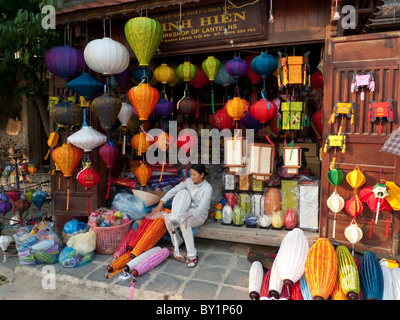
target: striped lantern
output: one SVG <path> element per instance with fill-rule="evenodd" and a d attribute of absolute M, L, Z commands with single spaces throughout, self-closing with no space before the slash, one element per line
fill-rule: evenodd
<path fill-rule="evenodd" d="M 262 283 L 260 292 L 260 296 L 259 300 L 268 300 L 270 299 L 269 292 L 269 282 L 271 273 L 271 269 L 270 270 L 269 268 L 264 276 Z"/>
<path fill-rule="evenodd" d="M 160 246 L 156 246 L 142 253 L 127 263 L 124 268 L 125 272 L 132 272 L 133 269 L 143 261 L 154 254 L 162 249 Z"/>
<path fill-rule="evenodd" d="M 196 65 L 193 64 L 187 61 L 185 61 L 185 62 L 179 65 L 178 66 L 175 71 L 178 78 L 184 81 L 184 82 L 188 82 L 196 78 L 198 70 L 197 69 Z"/>
<path fill-rule="evenodd" d="M 319 238 L 311 247 L 308 253 L 305 265 L 305 275 L 308 286 L 314 300 L 327 300 L 334 288 L 337 279 L 338 259 L 334 248 L 327 238 Z"/>
<path fill-rule="evenodd" d="M 101 39 L 96 39 L 89 42 L 86 46 L 84 50 L 84 58 L 87 65 L 94 71 L 104 75 L 105 76 L 110 76 L 116 74 L 122 73 L 128 68 L 130 60 L 128 49 L 122 44 L 108 37 L 105 37 Z"/>
<path fill-rule="evenodd" d="M 283 286 L 283 282 L 281 277 L 280 276 L 278 268 L 278 264 L 276 260 L 277 259 L 275 259 L 272 265 L 270 278 L 269 280 L 269 284 L 268 293 L 271 298 L 275 299 L 279 299 L 279 297 L 282 291 Z"/>
<path fill-rule="evenodd" d="M 300 288 L 303 298 L 303 300 L 313 300 L 313 297 L 310 291 L 306 280 L 305 275 L 303 275 L 300 280 Z"/>
<path fill-rule="evenodd" d="M 258 300 L 260 299 L 260 295 L 262 283 L 263 282 L 264 274 L 262 264 L 258 261 L 254 261 L 251 265 L 249 273 L 249 296 L 251 300 Z"/>
<path fill-rule="evenodd" d="M 376 256 L 373 252 L 369 251 L 365 251 L 362 258 L 361 262 L 360 271 L 360 276 L 361 288 L 364 296 L 366 300 L 382 300 L 383 296 L 383 288 L 384 282 L 382 270 L 379 262 Z"/>
<path fill-rule="evenodd" d="M 387 266 L 382 264 L 380 264 L 381 270 L 382 268 L 382 273 L 384 282 L 383 289 L 383 295 L 382 300 L 394 300 L 393 297 L 394 285 L 393 285 L 391 269 Z"/>
<path fill-rule="evenodd" d="M 143 83 L 130 89 L 128 95 L 131 102 L 138 116 L 140 121 L 146 121 L 152 112 L 155 106 L 158 102 L 160 98 L 160 94 L 159 94 L 158 90 L 146 83 Z"/>
<path fill-rule="evenodd" d="M 168 248 L 164 248 L 154 253 L 150 256 L 145 259 L 133 268 L 131 272 L 134 277 L 136 277 L 140 276 L 151 270 L 157 266 L 168 258 L 170 254 L 170 252 Z"/>
<path fill-rule="evenodd" d="M 139 63 L 139 67 L 149 67 L 150 62 L 159 46 L 162 40 L 163 36 L 163 29 L 160 23 L 153 19 L 146 17 L 136 17 L 131 19 L 126 23 L 124 28 L 125 36 L 129 44 Z"/>
<path fill-rule="evenodd" d="M 139 181 L 142 187 L 145 187 L 150 178 L 152 174 L 152 169 L 146 165 L 142 163 L 135 171 L 135 175 L 136 177 Z"/>
<path fill-rule="evenodd" d="M 98 118 L 103 129 L 107 131 L 111 129 L 117 119 L 122 106 L 122 102 L 120 99 L 107 94 L 102 94 L 104 95 L 98 97 L 94 99 L 92 103 L 92 107 L 94 112 Z"/>

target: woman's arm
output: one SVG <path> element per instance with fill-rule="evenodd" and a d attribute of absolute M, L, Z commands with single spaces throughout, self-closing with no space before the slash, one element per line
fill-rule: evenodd
<path fill-rule="evenodd" d="M 200 200 L 197 207 L 193 209 L 189 209 L 193 215 L 199 215 L 205 218 L 207 218 L 209 212 L 212 195 L 213 190 L 211 185 L 209 184 L 208 184 L 204 191 Z"/>

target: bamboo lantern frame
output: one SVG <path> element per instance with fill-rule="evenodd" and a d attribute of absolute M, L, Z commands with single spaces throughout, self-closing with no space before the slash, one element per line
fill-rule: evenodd
<path fill-rule="evenodd" d="M 253 175 L 253 179 L 261 181 L 267 181 L 273 173 L 274 158 L 275 152 L 275 146 L 270 144 L 258 143 L 253 143 L 255 144 L 250 144 L 249 149 L 250 156 L 249 159 L 249 173 Z"/>
<path fill-rule="evenodd" d="M 284 163 L 283 168 L 286 168 L 288 174 L 296 174 L 298 173 L 298 169 L 301 168 L 302 162 L 301 147 L 295 147 L 283 147 L 283 155 Z"/>
<path fill-rule="evenodd" d="M 246 147 L 247 142 L 246 138 L 242 137 L 224 137 L 224 155 L 225 167 L 228 168 L 228 172 L 234 174 L 239 172 L 242 167 L 243 169 L 246 165 L 247 152 Z"/>

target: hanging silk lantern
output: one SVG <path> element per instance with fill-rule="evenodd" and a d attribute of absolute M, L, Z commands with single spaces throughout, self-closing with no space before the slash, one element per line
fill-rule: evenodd
<path fill-rule="evenodd" d="M 233 118 L 234 122 L 235 121 L 239 120 L 247 114 L 249 106 L 249 103 L 245 100 L 239 97 L 234 97 L 234 98 L 227 101 L 225 105 L 225 107 L 229 116 Z"/>
<path fill-rule="evenodd" d="M 268 77 L 269 75 L 273 74 L 278 67 L 278 63 L 276 59 L 271 55 L 266 52 L 262 52 L 261 54 L 255 57 L 251 60 L 250 66 L 251 70 L 256 74 L 260 76 L 264 79 Z"/>
<path fill-rule="evenodd" d="M 131 142 L 132 146 L 137 152 L 139 156 L 144 152 L 146 152 L 148 149 L 154 142 L 153 140 L 147 139 L 147 137 L 145 133 L 144 132 L 140 132 L 140 133 L 133 136 Z"/>
<path fill-rule="evenodd" d="M 177 109 L 179 113 L 184 115 L 186 117 L 191 116 L 189 115 L 195 114 L 197 108 L 197 104 L 195 100 L 193 98 L 189 97 L 185 97 L 177 103 Z"/>
<path fill-rule="evenodd" d="M 131 77 L 131 72 L 128 67 L 127 69 L 126 69 L 120 73 L 114 74 L 113 75 L 114 78 L 118 84 L 119 88 L 123 91 L 127 91 L 126 90 L 128 87 Z"/>
<path fill-rule="evenodd" d="M 357 194 L 354 194 L 350 199 L 346 201 L 345 206 L 347 213 L 355 219 L 356 219 L 359 214 L 364 210 L 364 205 L 362 202 L 359 198 Z"/>
<path fill-rule="evenodd" d="M 63 78 L 67 82 L 73 79 L 82 73 L 85 66 L 84 55 L 81 51 L 72 47 L 68 45 L 54 47 L 48 50 L 45 55 L 45 62 L 46 66 L 50 72 L 56 76 Z"/>
<path fill-rule="evenodd" d="M 163 98 L 161 98 L 155 106 L 154 110 L 153 111 L 154 115 L 159 117 L 164 118 L 168 117 L 173 111 L 175 106 L 174 105 L 172 102 L 167 100 Z"/>
<path fill-rule="evenodd" d="M 34 192 L 32 196 L 32 203 L 40 210 L 46 199 L 47 194 L 44 192 L 40 190 L 39 190 L 35 192 Z"/>
<path fill-rule="evenodd" d="M 233 77 L 237 80 L 241 77 L 246 75 L 248 70 L 248 63 L 240 57 L 238 56 L 226 62 L 225 68 L 226 68 L 227 73 Z"/>
<path fill-rule="evenodd" d="M 259 120 L 255 119 L 251 114 L 251 112 L 247 112 L 247 114 L 243 117 L 240 120 L 241 125 L 246 128 L 248 129 L 252 129 L 256 131 L 263 127 L 262 126 Z"/>
<path fill-rule="evenodd" d="M 87 101 L 93 98 L 97 95 L 103 92 L 104 88 L 104 84 L 89 73 L 86 72 L 81 74 L 81 75 L 70 81 L 66 83 L 67 88 L 77 93 L 81 96 L 83 96 Z"/>
<path fill-rule="evenodd" d="M 103 129 L 107 131 L 111 129 L 117 119 L 122 106 L 122 102 L 120 99 L 107 94 L 102 94 L 104 95 L 98 97 L 94 99 L 92 103 L 92 107 L 94 112 L 98 118 Z"/>
<path fill-rule="evenodd" d="M 20 220 L 22 226 L 22 216 L 25 211 L 29 209 L 30 205 L 30 203 L 27 199 L 21 198 L 17 200 L 14 205 L 16 210 L 19 211 L 20 215 Z"/>
<path fill-rule="evenodd" d="M 212 126 L 221 131 L 224 129 L 228 129 L 232 130 L 234 127 L 234 122 L 232 118 L 228 114 L 226 110 L 226 108 L 222 108 L 213 114 L 211 120 Z M 243 117 L 241 120 L 244 119 Z"/>
<path fill-rule="evenodd" d="M 289 290 L 293 287 L 296 282 L 298 282 L 303 275 L 305 271 L 305 264 L 307 256 L 309 250 L 309 246 L 308 241 L 302 230 L 298 228 L 294 228 L 292 231 L 288 232 L 282 241 L 277 255 L 275 259 L 277 263 L 278 271 L 283 281 L 283 285 Z"/>
<path fill-rule="evenodd" d="M 320 92 L 323 92 L 324 83 L 323 78 L 322 72 L 319 70 L 317 70 L 312 74 L 311 79 L 311 87 L 316 90 Z"/>
<path fill-rule="evenodd" d="M 82 149 L 85 152 L 89 152 L 105 143 L 107 138 L 105 135 L 94 129 L 90 126 L 84 125 L 80 130 L 74 133 L 67 138 L 67 141 L 71 144 Z"/>
<path fill-rule="evenodd" d="M 249 296 L 251 300 L 258 300 L 260 299 L 260 295 L 262 283 L 264 278 L 264 274 L 262 264 L 258 261 L 254 261 L 251 265 L 249 273 Z"/>
<path fill-rule="evenodd" d="M 139 181 L 142 187 L 145 187 L 150 178 L 152 174 L 152 169 L 146 165 L 142 163 L 141 164 L 135 171 L 135 175 L 136 177 Z"/>
<path fill-rule="evenodd" d="M 365 251 L 362 258 L 361 262 L 360 271 L 360 276 L 361 288 L 364 296 L 366 300 L 382 300 L 383 296 L 383 286 L 384 282 L 382 270 L 380 266 L 379 262 L 376 256 L 373 252 L 369 251 Z"/>
<path fill-rule="evenodd" d="M 319 238 L 311 247 L 308 253 L 305 265 L 305 275 L 308 286 L 314 300 L 327 300 L 334 288 L 337 279 L 338 259 L 334 248 L 327 238 Z"/>
<path fill-rule="evenodd" d="M 145 67 L 149 66 L 150 62 L 161 42 L 163 37 L 163 30 L 161 24 L 157 21 L 153 19 L 146 17 L 136 17 L 129 20 L 125 25 L 124 30 L 126 38 L 131 47 L 131 48 L 137 59 L 140 67 Z"/>
<path fill-rule="evenodd" d="M 107 142 L 100 147 L 98 151 L 101 158 L 106 165 L 107 169 L 109 170 L 109 174 L 107 190 L 106 199 L 108 199 L 109 195 L 110 182 L 111 178 L 111 169 L 114 165 L 115 160 L 118 158 L 119 154 L 118 147 L 111 142 Z"/>
<path fill-rule="evenodd" d="M 130 59 L 129 53 L 127 48 L 123 44 L 108 37 L 105 37 L 101 39 L 96 39 L 89 42 L 86 46 L 84 50 L 84 58 L 87 65 L 94 71 L 104 75 L 105 76 L 109 76 L 121 73 L 127 69 L 129 65 Z"/>
<path fill-rule="evenodd" d="M 250 81 L 252 85 L 256 85 L 258 84 L 261 77 L 260 75 L 256 73 L 252 70 L 251 65 L 252 60 L 259 55 L 255 53 L 250 53 L 252 54 L 245 55 L 247 56 L 243 59 L 249 64 L 247 65 L 251 67 L 249 69 L 248 67 L 248 70 L 246 74 Z"/>
<path fill-rule="evenodd" d="M 89 189 L 95 186 L 99 183 L 100 179 L 100 174 L 92 168 L 86 167 L 77 174 L 77 182 L 82 186 L 86 188 Z M 89 191 L 88 189 L 87 195 L 87 203 L 88 217 L 89 217 L 91 213 L 90 208 L 90 202 Z"/>
<path fill-rule="evenodd" d="M 277 113 L 277 108 L 275 104 L 269 101 L 263 100 L 265 99 L 260 99 L 260 100 L 254 103 L 250 108 L 250 112 L 253 118 L 260 121 L 261 124 L 264 124 L 275 117 Z"/>
<path fill-rule="evenodd" d="M 352 245 L 352 249 L 354 250 L 354 245 L 360 241 L 362 239 L 363 235 L 362 229 L 358 227 L 357 223 L 356 223 L 355 219 L 353 219 L 350 224 L 350 225 L 345 228 L 344 234 L 346 238 Z M 354 255 L 354 252 L 352 252 L 352 255 Z"/>
<path fill-rule="evenodd" d="M 358 166 L 356 166 L 356 168 L 352 171 L 346 175 L 346 179 L 349 184 L 352 188 L 356 189 L 363 185 L 365 183 L 366 179 L 364 175 L 360 170 Z"/>
<path fill-rule="evenodd" d="M 118 115 L 118 118 L 121 123 L 121 125 L 123 129 L 123 142 L 121 155 L 125 155 L 126 135 L 126 130 L 130 119 L 133 115 L 134 113 L 133 109 L 134 110 L 132 106 L 125 102 L 122 102 L 121 110 L 120 111 Z"/>
<path fill-rule="evenodd" d="M 152 80 L 153 76 L 153 71 L 148 68 L 143 68 L 137 67 L 139 68 L 134 69 L 132 73 L 133 82 L 134 82 L 137 84 L 141 83 L 144 79 L 145 80 L 144 83 L 148 83 Z"/>
<path fill-rule="evenodd" d="M 226 88 L 227 87 L 230 85 L 235 83 L 236 82 L 235 78 L 228 73 L 227 74 L 226 67 L 226 61 L 222 61 L 224 62 L 221 62 L 221 66 L 215 78 L 214 82 L 219 85 L 220 85 Z"/>
<path fill-rule="evenodd" d="M 185 62 L 181 64 L 176 68 L 175 72 L 178 78 L 184 81 L 184 82 L 188 82 L 195 78 L 197 75 L 198 70 L 197 69 L 196 65 L 193 64 L 187 61 L 185 61 Z"/>
<path fill-rule="evenodd" d="M 52 153 L 52 157 L 55 163 L 60 170 L 64 177 L 68 179 L 67 194 L 67 200 L 66 211 L 69 207 L 69 199 L 70 179 L 73 173 L 78 166 L 82 158 L 83 154 L 81 149 L 72 145 L 68 143 L 64 143 L 62 146 L 55 148 Z"/>
<path fill-rule="evenodd" d="M 214 95 L 213 84 L 216 77 L 221 67 L 221 63 L 218 59 L 213 56 L 209 56 L 207 59 L 202 62 L 202 68 L 207 76 L 209 80 L 211 83 L 211 93 L 212 111 L 213 115 L 215 113 L 214 106 Z"/>
<path fill-rule="evenodd" d="M 83 113 L 82 108 L 78 105 L 65 100 L 58 103 L 52 107 L 51 107 L 49 111 L 49 115 L 53 120 L 56 124 L 63 126 L 69 126 L 76 125 L 81 123 L 83 119 Z"/>
<path fill-rule="evenodd" d="M 146 83 L 143 83 L 130 89 L 128 94 L 131 102 L 138 116 L 140 121 L 146 121 L 152 112 L 160 97 L 159 91 Z"/>
<path fill-rule="evenodd" d="M 154 70 L 154 78 L 156 79 L 163 84 L 167 84 L 174 79 L 175 75 L 175 70 L 167 64 L 166 63 L 162 63 L 161 65 Z"/>
<path fill-rule="evenodd" d="M 345 203 L 344 199 L 334 190 L 334 191 L 327 200 L 327 205 L 328 209 L 334 213 L 334 217 L 333 226 L 332 237 L 335 238 L 336 224 L 336 214 L 343 210 Z"/>

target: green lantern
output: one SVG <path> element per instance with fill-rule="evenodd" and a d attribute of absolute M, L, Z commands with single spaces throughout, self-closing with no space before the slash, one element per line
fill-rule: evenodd
<path fill-rule="evenodd" d="M 337 168 L 336 168 L 329 170 L 327 173 L 327 178 L 330 183 L 334 186 L 336 187 L 337 186 L 343 181 L 344 177 L 344 175 L 342 171 Z"/>
<path fill-rule="evenodd" d="M 214 80 L 217 75 L 219 71 L 221 66 L 221 62 L 216 58 L 213 56 L 209 56 L 207 59 L 202 62 L 202 69 L 209 79 L 211 83 L 211 92 L 212 112 L 215 113 L 214 108 L 214 107 L 213 84 Z"/>
<path fill-rule="evenodd" d="M 163 37 L 163 30 L 161 24 L 157 21 L 153 19 L 146 17 L 137 17 L 129 20 L 125 25 L 124 29 L 126 38 L 132 49 L 139 63 L 139 67 L 148 67 L 150 62 L 161 42 Z"/>
<path fill-rule="evenodd" d="M 175 71 L 178 78 L 184 80 L 182 81 L 188 82 L 193 79 L 197 76 L 197 67 L 193 64 L 187 61 L 184 62 L 177 67 Z"/>

